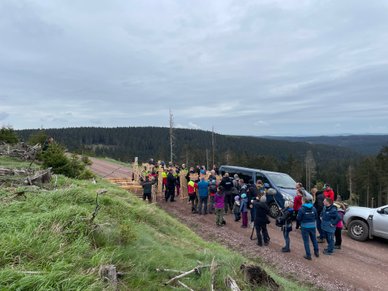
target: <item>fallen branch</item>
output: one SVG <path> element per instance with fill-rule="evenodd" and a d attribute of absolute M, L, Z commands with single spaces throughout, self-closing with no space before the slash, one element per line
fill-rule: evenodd
<path fill-rule="evenodd" d="M 200 273 L 200 269 L 204 268 L 208 268 L 212 266 L 210 265 L 201 265 L 203 266 L 198 266 L 190 270 L 179 275 L 175 277 L 174 277 L 164 284 L 167 285 L 179 279 L 189 275 L 193 273 L 201 274 Z"/>
<path fill-rule="evenodd" d="M 159 272 L 170 272 L 179 273 L 181 274 L 185 272 L 183 271 L 171 269 L 158 269 L 157 267 L 156 271 Z"/>
<path fill-rule="evenodd" d="M 231 289 L 229 290 L 236 291 L 240 291 L 240 289 L 237 284 L 235 280 L 229 276 L 227 276 L 226 281 L 226 285 Z"/>
<path fill-rule="evenodd" d="M 98 198 L 100 194 L 101 195 L 107 192 L 107 190 L 105 189 L 101 189 L 97 191 L 96 198 L 96 205 L 94 210 L 92 214 L 92 216 L 89 222 L 92 223 L 93 223 L 94 220 L 97 215 L 100 208 L 100 206 L 98 202 Z"/>
<path fill-rule="evenodd" d="M 182 282 L 178 280 L 177 283 L 181 286 L 188 290 L 195 291 L 189 287 Z"/>

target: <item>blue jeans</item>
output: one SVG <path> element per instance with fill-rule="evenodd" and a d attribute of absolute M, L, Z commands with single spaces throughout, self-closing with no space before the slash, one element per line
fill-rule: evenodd
<path fill-rule="evenodd" d="M 311 257 L 310 247 L 309 243 L 309 239 L 310 239 L 313 245 L 314 251 L 315 254 L 319 253 L 318 245 L 316 237 L 316 228 L 303 228 L 302 226 L 301 231 L 305 249 L 306 255 L 307 257 Z"/>
<path fill-rule="evenodd" d="M 320 213 L 318 213 L 318 219 L 316 221 L 317 228 L 319 235 L 318 239 L 319 238 L 320 239 L 324 239 L 325 237 L 325 236 L 322 229 L 321 228 L 321 222 Z"/>
<path fill-rule="evenodd" d="M 198 212 L 200 214 L 205 213 L 203 214 L 207 214 L 207 210 L 208 196 L 204 197 L 200 197 L 199 207 Z M 202 210 L 203 208 L 203 212 Z"/>
<path fill-rule="evenodd" d="M 334 247 L 334 233 L 330 232 L 324 231 L 324 234 L 326 239 L 328 243 L 328 247 L 327 250 L 329 253 L 333 253 Z"/>
<path fill-rule="evenodd" d="M 285 242 L 285 246 L 284 248 L 288 250 L 290 249 L 290 240 L 289 235 L 290 231 L 287 229 L 289 229 L 286 224 L 284 227 L 283 225 L 283 235 Z"/>

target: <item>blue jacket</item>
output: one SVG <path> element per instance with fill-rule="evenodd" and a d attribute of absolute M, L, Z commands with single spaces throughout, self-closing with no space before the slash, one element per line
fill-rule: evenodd
<path fill-rule="evenodd" d="M 341 220 L 336 207 L 333 204 L 328 207 L 324 206 L 324 207 L 321 214 L 321 221 L 322 219 L 321 226 L 322 230 L 327 231 L 325 232 L 333 233 L 335 232 L 337 223 Z"/>
<path fill-rule="evenodd" d="M 315 228 L 316 226 L 316 221 L 318 217 L 317 212 L 317 211 L 311 202 L 303 204 L 299 211 L 297 216 L 297 220 L 301 223 L 301 227 L 304 228 Z"/>
<path fill-rule="evenodd" d="M 204 180 L 200 180 L 202 181 L 198 182 L 198 189 L 199 197 L 200 197 L 204 198 L 208 196 L 209 192 L 208 190 L 209 184 L 207 181 Z"/>
<path fill-rule="evenodd" d="M 248 212 L 248 198 L 246 197 L 247 198 L 242 198 L 241 200 L 240 211 L 243 212 Z"/>

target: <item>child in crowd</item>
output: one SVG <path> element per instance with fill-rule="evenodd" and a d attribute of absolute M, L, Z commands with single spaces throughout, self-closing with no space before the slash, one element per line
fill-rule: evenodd
<path fill-rule="evenodd" d="M 293 203 L 290 201 L 285 201 L 285 206 L 283 210 L 282 211 L 283 215 L 282 216 L 282 220 L 284 221 L 284 225 L 282 226 L 283 236 L 285 241 L 285 245 L 282 249 L 282 252 L 290 252 L 290 241 L 289 234 L 292 230 L 293 209 Z"/>
<path fill-rule="evenodd" d="M 219 186 L 217 191 L 214 197 L 214 201 L 215 205 L 214 204 L 216 216 L 216 224 L 217 226 L 221 226 L 224 225 L 224 217 L 223 219 L 224 211 L 224 200 L 225 198 L 223 188 L 222 186 Z"/>
<path fill-rule="evenodd" d="M 297 183 L 297 190 L 297 194 L 294 199 L 294 207 L 293 205 L 294 214 L 293 212 L 295 219 L 298 215 L 298 213 L 302 205 L 303 191 L 301 187 L 298 187 L 300 184 L 301 183 Z M 300 225 L 300 221 L 298 220 L 296 220 L 296 229 L 299 229 Z"/>
<path fill-rule="evenodd" d="M 242 219 L 242 223 L 241 227 L 243 228 L 247 228 L 248 224 L 248 200 L 247 195 L 248 194 L 244 193 L 242 194 L 241 195 L 241 203 L 240 208 Z"/>
<path fill-rule="evenodd" d="M 190 180 L 188 183 L 188 192 L 189 202 L 191 202 L 192 208 L 192 213 L 196 213 L 197 211 L 198 202 L 198 198 L 196 193 L 196 189 L 198 189 L 198 187 L 197 183 L 196 183 L 190 179 Z"/>
<path fill-rule="evenodd" d="M 335 233 L 335 240 L 334 249 L 341 249 L 342 241 L 342 235 L 343 223 L 343 219 L 346 209 L 345 205 L 341 202 L 340 196 L 338 196 L 337 200 L 334 204 L 337 209 L 340 219 L 341 220 L 337 223 Z"/>
<path fill-rule="evenodd" d="M 235 217 L 235 221 L 239 221 L 241 219 L 240 202 L 240 198 L 237 194 L 234 199 L 235 201 L 233 206 L 233 210 L 232 210 Z"/>

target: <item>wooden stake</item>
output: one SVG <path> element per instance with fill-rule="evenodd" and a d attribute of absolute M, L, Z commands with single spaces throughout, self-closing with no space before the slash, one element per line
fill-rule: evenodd
<path fill-rule="evenodd" d="M 215 274 L 217 266 L 215 262 L 215 257 L 213 257 L 210 268 L 211 276 L 211 291 L 215 291 L 214 290 Z"/>

